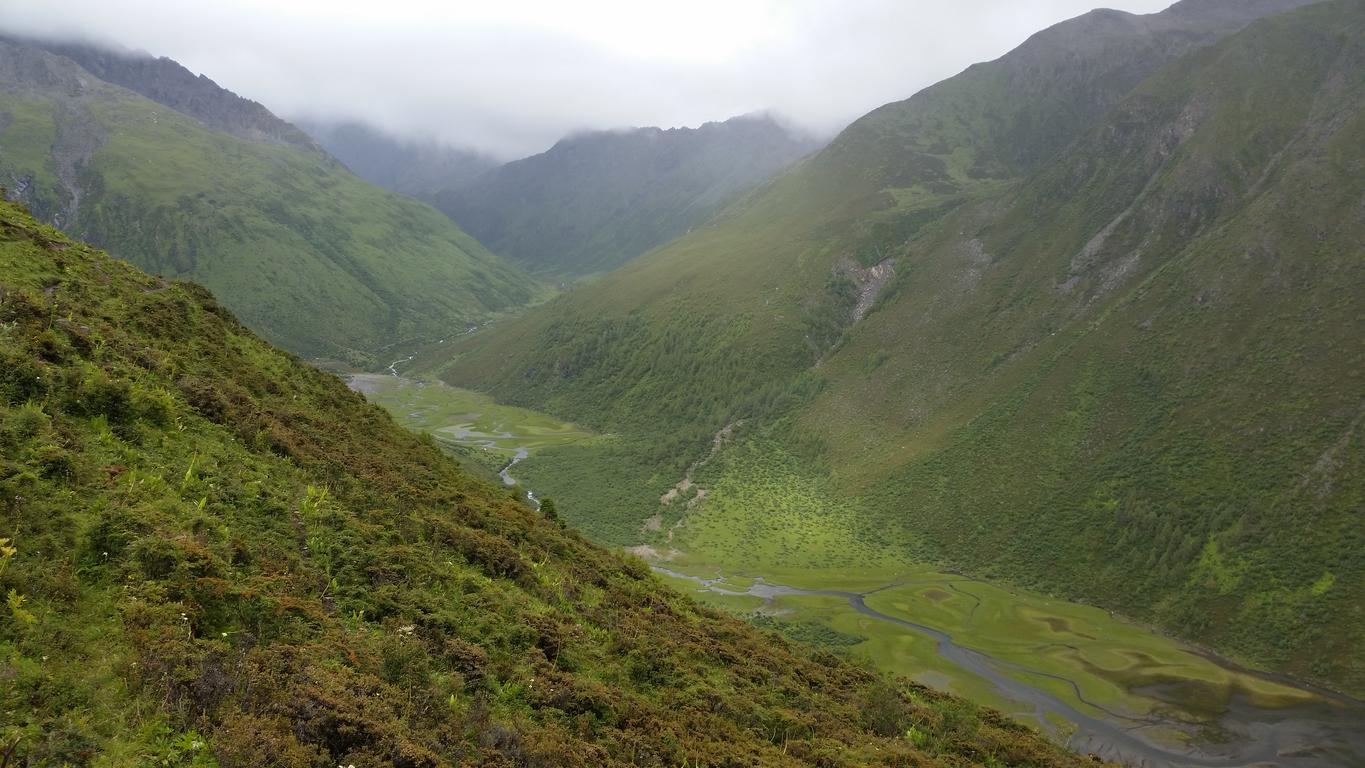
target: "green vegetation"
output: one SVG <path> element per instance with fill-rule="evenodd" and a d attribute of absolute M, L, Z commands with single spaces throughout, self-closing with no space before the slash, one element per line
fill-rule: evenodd
<path fill-rule="evenodd" d="M 536 273 L 571 278 L 610 270 L 704 223 L 724 206 L 816 148 L 816 142 L 795 134 L 768 116 L 744 116 L 695 128 L 647 128 L 579 134 L 562 140 L 546 152 L 501 166 L 467 181 L 453 179 L 449 188 L 434 195 L 435 205 L 495 251 Z"/>
<path fill-rule="evenodd" d="M 696 473 L 708 503 L 680 513 L 676 522 L 651 536 L 642 532 L 669 569 L 709 578 L 726 575 L 716 588 L 743 593 L 756 578 L 800 589 L 863 592 L 870 608 L 945 632 L 962 645 L 1043 675 L 1001 669 L 1029 684 L 1038 685 L 1082 711 L 1098 716 L 1113 713 L 1130 717 L 1175 713 L 1180 719 L 1213 728 L 1235 694 L 1269 710 L 1314 699 L 1312 694 L 1228 669 L 1153 631 L 1121 620 L 1100 609 L 940 572 L 895 556 L 885 542 L 910 540 L 903 532 L 846 530 L 854 522 L 882 519 L 870 511 L 849 507 L 857 501 L 822 496 L 793 457 L 785 456 L 770 443 L 738 441 Z M 781 596 L 768 600 L 749 595 L 699 590 L 695 583 L 673 578 L 672 583 L 710 605 L 744 616 L 760 627 L 776 629 L 791 638 L 870 661 L 879 668 L 970 698 L 1027 721 L 1037 717 L 1033 704 L 1011 701 L 988 681 L 942 657 L 929 636 L 858 613 L 841 597 Z M 1167 683 L 1183 691 L 1178 698 L 1152 692 Z M 1052 729 L 1050 721 L 1034 721 L 1039 728 Z"/>
<path fill-rule="evenodd" d="M 824 150 L 727 209 L 710 224 L 578 290 L 418 361 L 443 378 L 619 436 L 613 444 L 546 450 L 531 468 L 571 521 L 602 542 L 677 546 L 698 563 L 738 564 L 749 547 L 765 562 L 815 568 L 868 557 L 887 569 L 912 558 L 1104 605 L 1245 660 L 1358 694 L 1365 691 L 1365 452 L 1362 441 L 1365 314 L 1360 307 L 1365 83 L 1360 66 L 1365 14 L 1358 2 L 1322 2 L 1242 27 L 1273 4 L 1184 4 L 1153 18 L 1099 11 L 1042 33 L 1016 51 L 861 119 Z M 663 509 L 658 533 L 641 528 L 660 508 L 657 500 L 709 454 L 713 436 L 739 421 L 750 433 L 697 471 L 711 494 L 681 528 L 676 506 Z M 861 320 L 851 311 L 874 263 L 895 269 Z"/>
<path fill-rule="evenodd" d="M 499 404 L 489 395 L 448 386 L 438 381 L 426 382 L 383 374 L 353 374 L 349 378 L 350 387 L 365 394 L 368 400 L 386 408 L 402 426 L 428 434 L 444 445 L 481 448 L 502 465 L 520 452 L 532 457 L 546 448 L 576 444 L 594 438 L 591 433 L 538 412 Z"/>
<path fill-rule="evenodd" d="M 255 329 L 274 342 L 307 357 L 332 357 L 375 368 L 402 354 L 386 349 L 462 332 L 496 313 L 538 299 L 543 289 L 517 269 L 493 255 L 434 209 L 363 182 L 323 153 L 294 146 L 252 142 L 204 127 L 197 121 L 119 87 L 100 82 L 68 60 L 36 49 L 1 42 L 6 55 L 30 66 L 13 68 L 0 84 L 0 175 L 12 195 L 27 203 L 42 218 L 94 242 L 150 272 L 203 283 Z"/>
<path fill-rule="evenodd" d="M 889 545 L 882 531 L 864 525 L 870 519 L 858 509 L 856 500 L 828 493 L 828 484 L 804 469 L 799 459 L 771 442 L 745 440 L 722 452 L 696 474 L 697 488 L 706 491 L 702 501 L 690 509 L 688 502 L 696 497 L 695 492 L 662 510 L 664 532 L 660 537 L 684 553 L 679 562 L 687 564 L 693 556 L 726 572 L 774 574 L 790 571 L 831 570 L 846 574 L 850 568 L 895 572 L 913 565 L 904 554 L 909 548 L 908 540 Z"/>
<path fill-rule="evenodd" d="M 9 202 L 0 204 L 0 490 L 5 538 L 0 590 L 16 597 L 0 621 L 0 744 L 22 766 L 122 765 L 235 766 L 446 765 L 1073 766 L 1090 763 L 987 710 L 906 682 L 889 682 L 827 654 L 803 649 L 700 606 L 660 584 L 639 561 L 609 554 L 457 468 L 430 439 L 409 433 L 338 380 L 260 342 L 198 286 L 154 278 L 39 223 Z"/>

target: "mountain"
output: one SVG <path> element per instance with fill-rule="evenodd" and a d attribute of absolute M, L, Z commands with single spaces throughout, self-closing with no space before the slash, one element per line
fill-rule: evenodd
<path fill-rule="evenodd" d="M 6 526 L 0 544 L 0 587 L 8 597 L 0 623 L 4 760 L 24 765 L 133 765 L 308 768 L 341 765 L 447 766 L 451 765 L 1068 766 L 1093 765 L 992 712 L 913 684 L 883 680 L 827 652 L 808 650 L 702 607 L 661 585 L 641 562 L 608 553 L 459 469 L 432 441 L 407 432 L 337 379 L 263 343 L 199 286 L 150 276 L 35 221 L 14 203 L 0 202 L 0 487 Z"/>
<path fill-rule="evenodd" d="M 818 147 L 816 141 L 792 131 L 770 117 L 756 114 L 691 128 L 651 128 L 587 133 L 566 138 L 544 153 L 507 164 L 435 196 L 435 205 L 496 252 L 536 273 L 569 277 L 607 271 L 702 224 L 721 208 Z"/>
<path fill-rule="evenodd" d="M 218 292 L 224 302 L 266 337 L 304 356 L 341 358 L 360 364 L 387 363 L 385 347 L 412 340 L 437 338 L 479 323 L 493 313 L 524 304 L 541 289 L 521 271 L 492 254 L 434 209 L 361 181 L 286 122 L 163 59 L 95 51 L 68 45 L 45 48 L 0 40 L 0 183 L 41 217 L 154 273 L 196 280 Z M 106 82 L 76 60 L 116 80 Z"/>
<path fill-rule="evenodd" d="M 447 378 L 638 440 L 560 456 L 628 478 L 614 494 L 548 467 L 537 486 L 605 540 L 638 544 L 643 521 L 687 467 L 732 445 L 737 458 L 771 445 L 833 497 L 853 501 L 866 539 L 934 562 L 1100 604 L 1259 664 L 1356 693 L 1365 692 L 1365 569 L 1362 509 L 1362 259 L 1365 188 L 1365 6 L 1359 3 L 1185 1 L 1149 17 L 1100 10 L 1043 31 L 1009 54 L 861 118 L 827 147 L 690 234 L 572 293 L 424 361 Z M 681 523 L 656 535 L 685 548 L 688 528 Z"/>
<path fill-rule="evenodd" d="M 100 80 L 128 89 L 153 101 L 194 118 L 207 127 L 255 142 L 282 144 L 304 149 L 317 149 L 316 143 L 301 130 L 274 115 L 262 105 L 222 88 L 204 75 L 196 75 L 178 63 L 166 57 L 154 57 L 145 53 L 105 48 L 79 43 L 3 38 L 5 42 L 16 45 L 37 47 L 72 61 Z"/>
<path fill-rule="evenodd" d="M 428 202 L 433 202 L 437 193 L 462 187 L 484 173 L 498 166 L 499 162 L 489 156 L 444 145 L 437 142 L 400 139 L 362 123 L 350 121 L 335 122 L 318 120 L 299 121 L 301 128 L 315 138 L 322 147 L 360 177 L 385 188 Z"/>

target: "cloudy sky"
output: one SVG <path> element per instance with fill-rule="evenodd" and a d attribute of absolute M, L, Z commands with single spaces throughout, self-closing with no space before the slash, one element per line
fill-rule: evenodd
<path fill-rule="evenodd" d="M 829 134 L 879 104 L 898 100 L 977 61 L 995 58 L 1043 27 L 1086 11 L 1102 0 L 692 0 L 666 3 L 644 0 L 206 0 L 0 0 L 0 30 L 111 43 L 170 57 L 289 118 L 360 119 L 398 134 L 476 148 L 507 158 L 541 151 L 565 134 L 577 130 L 647 125 L 686 126 L 756 111 L 771 110 L 816 133 Z M 1142 14 L 1159 10 L 1172 0 L 1114 0 L 1107 5 Z"/>

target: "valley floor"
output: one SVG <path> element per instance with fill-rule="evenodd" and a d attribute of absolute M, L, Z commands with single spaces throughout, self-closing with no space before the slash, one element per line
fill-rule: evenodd
<path fill-rule="evenodd" d="M 995 707 L 1081 750 L 1135 766 L 1344 766 L 1365 763 L 1365 704 L 1251 671 L 1095 608 L 953 574 L 916 561 L 913 546 L 897 550 L 857 523 L 849 501 L 830 497 L 779 448 L 759 442 L 721 440 L 670 489 L 670 477 L 629 477 L 628 467 L 617 467 L 641 499 L 640 486 L 667 488 L 655 509 L 642 505 L 630 524 L 610 526 L 584 514 L 576 499 L 591 497 L 584 485 L 584 458 L 612 455 L 613 441 L 533 411 L 500 405 L 485 395 L 385 374 L 353 375 L 351 385 L 390 410 L 403 425 L 429 433 L 460 455 L 479 457 L 491 472 L 524 457 L 527 484 L 535 493 L 559 497 L 565 517 L 605 543 L 626 546 L 650 561 L 661 578 L 701 601 L 802 641 L 866 660 L 878 667 Z"/>

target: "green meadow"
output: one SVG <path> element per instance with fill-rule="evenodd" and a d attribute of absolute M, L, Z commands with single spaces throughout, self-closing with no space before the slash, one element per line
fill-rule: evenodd
<path fill-rule="evenodd" d="M 1226 667 L 1182 644 L 1095 607 L 947 573 L 931 563 L 913 535 L 895 522 L 895 516 L 831 491 L 819 469 L 775 441 L 743 433 L 688 471 L 692 485 L 665 504 L 657 500 L 681 478 L 657 474 L 636 479 L 637 494 L 607 508 L 620 523 L 607 539 L 624 546 L 648 545 L 644 553 L 676 573 L 718 580 L 710 590 L 684 578 L 660 575 L 667 583 L 709 607 L 743 617 L 759 627 L 999 709 L 1065 740 L 1074 726 L 1028 702 L 1012 700 L 991 681 L 944 658 L 934 637 L 857 610 L 841 595 L 764 596 L 744 594 L 760 582 L 809 590 L 859 593 L 871 610 L 947 633 L 957 644 L 993 658 L 997 672 L 1045 691 L 1085 714 L 1123 722 L 1144 722 L 1148 737 L 1178 746 L 1194 731 L 1219 732 L 1221 716 L 1236 698 L 1266 709 L 1296 707 L 1315 695 Z M 502 404 L 485 395 L 445 385 L 382 374 L 353 375 L 352 384 L 410 428 L 428 433 L 458 454 L 478 454 L 493 472 L 523 450 L 528 460 L 515 473 L 541 495 L 554 495 L 569 521 L 593 536 L 594 504 L 570 469 L 575 459 L 589 454 L 605 465 L 628 446 L 536 411 Z"/>
<path fill-rule="evenodd" d="M 489 396 L 435 382 L 422 381 L 384 374 L 354 374 L 349 377 L 351 387 L 364 393 L 367 399 L 387 409 L 400 424 L 415 431 L 429 434 L 439 443 L 455 452 L 496 470 L 518 455 L 532 456 L 546 448 L 567 446 L 589 441 L 595 437 L 591 432 L 536 411 L 500 404 Z"/>
<path fill-rule="evenodd" d="M 671 571 L 720 581 L 710 590 L 682 578 L 664 579 L 710 606 L 744 616 L 758 625 L 835 652 L 860 658 L 880 669 L 973 698 L 1064 737 L 1068 724 L 1041 716 L 1034 706 L 1006 698 L 993 683 L 941 657 L 933 637 L 855 610 L 844 596 L 784 595 L 767 598 L 744 594 L 758 580 L 804 590 L 827 590 L 860 593 L 871 610 L 947 633 L 960 645 L 996 659 L 998 672 L 1046 691 L 1085 714 L 1121 720 L 1153 720 L 1213 728 L 1235 697 L 1269 710 L 1311 702 L 1315 695 L 1227 667 L 1176 641 L 1099 609 L 1027 590 L 1007 588 L 938 570 L 917 557 L 912 537 L 887 531 L 886 516 L 855 507 L 857 502 L 826 492 L 810 468 L 769 442 L 740 439 L 694 472 L 703 500 L 688 508 L 685 498 L 662 507 L 660 531 L 645 536 Z M 1184 737 L 1174 726 L 1150 725 L 1145 731 L 1155 739 L 1177 743 Z"/>

